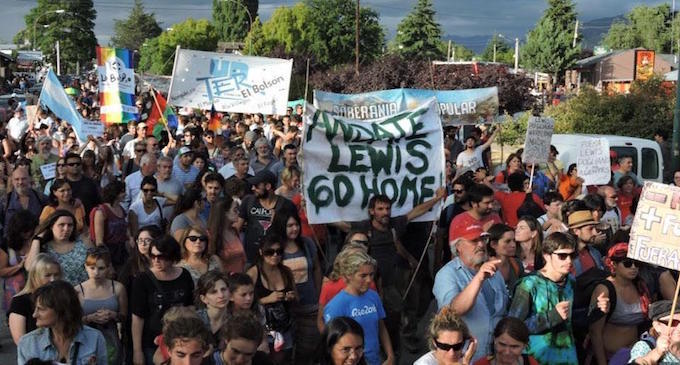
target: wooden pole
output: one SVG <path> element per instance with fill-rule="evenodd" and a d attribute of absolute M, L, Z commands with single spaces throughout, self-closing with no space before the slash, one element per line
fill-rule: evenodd
<path fill-rule="evenodd" d="M 154 100 L 154 104 L 156 107 L 159 113 L 161 120 L 161 122 L 164 126 L 168 134 L 168 138 L 172 138 L 172 134 L 169 128 L 163 112 L 161 109 L 156 97 L 156 92 L 153 87 L 149 84 L 148 84 L 150 87 L 152 96 Z M 167 106 L 167 100 L 166 102 L 166 108 Z"/>
<path fill-rule="evenodd" d="M 360 29 L 359 25 L 360 17 L 360 0 L 357 0 L 356 10 L 355 19 L 356 17 L 355 42 L 355 69 L 356 75 L 359 75 L 359 46 L 360 42 L 359 40 L 360 38 L 359 33 Z"/>
<path fill-rule="evenodd" d="M 535 163 L 532 163 L 531 173 L 530 178 L 529 186 L 530 192 L 533 192 L 533 187 L 532 187 L 534 175 L 535 167 Z"/>
<path fill-rule="evenodd" d="M 675 312 L 676 304 L 677 304 L 678 296 L 680 289 L 680 280 L 676 281 L 676 286 L 674 296 L 670 313 L 670 322 L 669 320 L 670 325 L 668 327 L 668 336 L 670 337 L 671 333 L 673 329 L 672 324 L 672 319 Z"/>

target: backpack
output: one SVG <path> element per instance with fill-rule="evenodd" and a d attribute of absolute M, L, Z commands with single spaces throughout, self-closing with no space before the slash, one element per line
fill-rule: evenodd
<path fill-rule="evenodd" d="M 574 289 L 574 296 L 572 322 L 575 328 L 587 329 L 589 325 L 598 320 L 604 316 L 609 320 L 616 306 L 617 297 L 615 288 L 612 282 L 607 279 L 610 272 L 594 267 L 580 274 L 576 279 L 576 283 Z M 605 314 L 598 309 L 590 310 L 590 301 L 595 288 L 598 284 L 602 284 L 607 287 L 610 306 L 609 312 Z"/>

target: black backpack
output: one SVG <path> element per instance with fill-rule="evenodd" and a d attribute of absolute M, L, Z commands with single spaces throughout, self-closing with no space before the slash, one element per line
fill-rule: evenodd
<path fill-rule="evenodd" d="M 605 314 L 597 308 L 590 310 L 590 303 L 592 295 L 597 285 L 602 284 L 607 287 L 610 306 L 608 313 L 606 313 L 606 318 L 610 318 L 616 306 L 617 297 L 615 288 L 612 282 L 607 279 L 610 274 L 607 271 L 594 267 L 580 274 L 576 279 L 576 283 L 574 289 L 574 298 L 572 316 L 572 323 L 575 328 L 587 329 L 589 325 L 605 316 Z"/>

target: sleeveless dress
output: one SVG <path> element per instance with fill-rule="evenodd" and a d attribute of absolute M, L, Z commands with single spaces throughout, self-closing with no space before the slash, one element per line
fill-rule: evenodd
<path fill-rule="evenodd" d="M 284 342 L 283 350 L 293 349 L 293 318 L 289 302 L 280 301 L 275 303 L 261 304 L 264 311 L 266 323 L 266 330 L 279 332 L 283 336 Z M 273 291 L 264 287 L 260 270 L 258 270 L 258 276 L 254 288 L 255 296 L 259 299 L 270 295 Z M 274 338 L 268 332 L 268 340 L 271 346 L 274 342 Z M 287 288 L 284 290 L 291 290 L 294 288 Z"/>
<path fill-rule="evenodd" d="M 118 330 L 116 321 L 110 321 L 104 324 L 90 323 L 87 325 L 100 331 L 103 335 L 106 341 L 108 365 L 121 365 L 123 359 L 121 342 L 118 335 Z M 84 290 L 81 283 L 79 286 L 84 299 L 82 306 L 84 315 L 88 315 L 94 313 L 100 309 L 107 309 L 118 313 L 119 307 L 118 299 L 115 293 L 115 286 L 113 280 L 111 281 L 112 289 L 112 296 L 102 299 L 89 299 L 85 298 Z"/>
<path fill-rule="evenodd" d="M 84 266 L 87 253 L 87 249 L 84 243 L 79 238 L 75 243 L 73 248 L 69 252 L 63 253 L 59 253 L 54 250 L 51 245 L 47 245 L 47 252 L 55 257 L 60 264 L 63 274 L 63 279 L 75 286 L 87 280 L 88 280 L 87 272 L 84 270 Z"/>
<path fill-rule="evenodd" d="M 26 271 L 23 267 L 13 275 L 4 279 L 3 290 L 3 309 L 6 313 L 9 308 L 13 297 L 24 288 L 26 281 Z M 17 255 L 16 251 L 8 247 L 8 268 L 17 265 L 24 257 Z"/>

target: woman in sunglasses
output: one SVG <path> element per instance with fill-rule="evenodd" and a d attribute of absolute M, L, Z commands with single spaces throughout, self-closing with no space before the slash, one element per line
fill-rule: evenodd
<path fill-rule="evenodd" d="M 46 182 L 44 187 L 43 192 L 46 196 L 49 196 L 51 189 L 51 187 L 54 183 L 56 179 L 65 179 L 66 167 L 65 159 L 62 157 L 57 160 L 56 164 L 55 175 L 54 179 L 52 179 Z M 6 181 L 6 178 L 2 178 L 0 181 Z M 0 178 L 3 176 L 0 174 Z"/>
<path fill-rule="evenodd" d="M 477 345 L 476 339 L 472 337 L 465 323 L 455 312 L 451 307 L 444 307 L 438 314 L 434 316 L 430 324 L 428 332 L 430 351 L 417 360 L 413 365 L 452 365 L 456 364 L 469 365 L 476 351 Z"/>
<path fill-rule="evenodd" d="M 164 216 L 163 211 L 166 201 L 165 197 L 157 196 L 158 186 L 156 178 L 152 176 L 144 176 L 140 184 L 140 191 L 141 199 L 136 199 L 130 206 L 128 221 L 131 234 L 136 237 L 139 227 L 153 225 L 164 231 L 167 217 Z"/>
<path fill-rule="evenodd" d="M 153 340 L 162 332 L 161 320 L 166 311 L 173 306 L 190 306 L 194 303 L 193 297 L 194 283 L 188 271 L 174 265 L 181 259 L 180 245 L 169 234 L 151 241 L 149 256 L 151 260 L 150 270 L 141 273 L 134 279 L 130 303 L 132 315 L 132 322 L 131 327 L 133 348 L 132 365 L 151 364 L 156 347 Z"/>
<path fill-rule="evenodd" d="M 680 331 L 678 327 L 680 324 L 680 305 L 676 305 L 673 317 L 671 319 L 670 315 L 673 304 L 671 300 L 661 300 L 651 304 L 649 307 L 648 317 L 652 320 L 652 325 L 650 329 L 641 335 L 640 340 L 635 343 L 631 349 L 629 359 L 626 359 L 628 364 L 652 365 L 661 364 L 676 364 L 680 363 Z"/>
<path fill-rule="evenodd" d="M 496 324 L 494 332 L 494 349 L 492 354 L 475 362 L 474 365 L 538 365 L 538 362 L 532 357 L 523 353 L 529 341 L 529 332 L 527 326 L 519 319 L 512 317 L 506 317 Z"/>
<path fill-rule="evenodd" d="M 604 282 L 596 286 L 591 296 L 591 307 L 596 306 L 598 296 L 606 296 L 610 299 L 611 307 L 607 315 L 597 312 L 597 316 L 591 316 L 589 331 L 591 339 L 592 349 L 597 364 L 607 364 L 612 355 L 622 348 L 629 348 L 640 338 L 638 328 L 649 328 L 647 317 L 650 301 L 650 296 L 644 281 L 639 278 L 638 261 L 627 258 L 628 248 L 628 243 L 617 243 L 609 249 L 605 262 L 611 274 Z"/>
<path fill-rule="evenodd" d="M 182 258 L 178 265 L 189 272 L 195 284 L 202 275 L 211 270 L 222 270 L 222 264 L 220 259 L 214 253 L 214 248 L 209 245 L 209 239 L 207 231 L 201 227 L 197 226 L 193 226 L 185 230 L 180 243 Z"/>
<path fill-rule="evenodd" d="M 247 272 L 255 284 L 255 295 L 265 311 L 266 326 L 271 330 L 268 336 L 270 351 L 270 359 L 276 364 L 290 361 L 293 349 L 293 320 L 291 303 L 297 299 L 295 283 L 291 270 L 282 263 L 284 249 L 282 244 L 284 240 L 271 234 L 262 239 L 255 264 Z"/>

